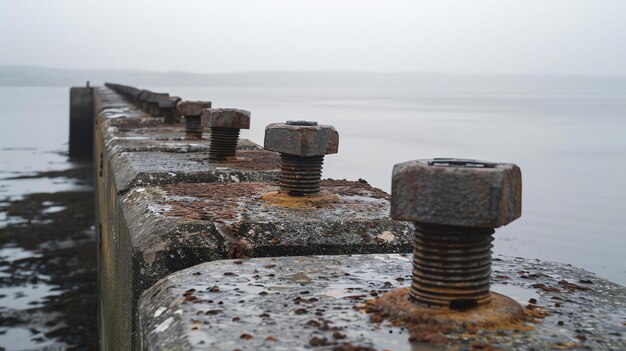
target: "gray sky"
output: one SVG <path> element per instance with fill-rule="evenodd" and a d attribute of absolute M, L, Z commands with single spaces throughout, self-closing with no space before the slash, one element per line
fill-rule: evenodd
<path fill-rule="evenodd" d="M 275 0 L 175 1 L 0 0 L 0 64 L 42 65 L 51 67 L 206 72 L 323 70 L 409 71 L 459 73 L 528 73 L 626 75 L 626 0 L 499 0 L 419 1 Z"/>

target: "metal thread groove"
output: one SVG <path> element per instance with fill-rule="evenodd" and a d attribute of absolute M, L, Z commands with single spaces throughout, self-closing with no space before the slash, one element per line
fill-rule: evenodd
<path fill-rule="evenodd" d="M 211 140 L 209 152 L 209 159 L 215 161 L 220 161 L 235 156 L 239 137 L 240 129 L 234 128 L 229 128 L 211 127 Z"/>
<path fill-rule="evenodd" d="M 165 109 L 162 109 L 164 119 L 165 123 L 170 124 L 175 124 L 173 123 L 177 122 L 177 112 L 175 108 L 169 108 Z"/>
<path fill-rule="evenodd" d="M 293 196 L 315 195 L 320 192 L 321 175 L 324 156 L 313 156 L 307 157 L 291 155 L 281 153 L 280 191 Z"/>
<path fill-rule="evenodd" d="M 413 301 L 431 306 L 437 306 L 453 308 L 468 308 L 490 302 L 491 298 L 489 290 L 490 284 L 492 245 L 494 229 L 436 225 L 416 224 L 412 279 L 410 291 L 410 296 Z"/>
<path fill-rule="evenodd" d="M 158 103 L 150 103 L 149 106 L 149 114 L 153 117 L 161 117 L 161 110 L 158 105 Z"/>
<path fill-rule="evenodd" d="M 188 137 L 195 138 L 201 138 L 203 133 L 203 128 L 201 124 L 201 117 L 199 116 L 185 116 L 185 130 Z"/>

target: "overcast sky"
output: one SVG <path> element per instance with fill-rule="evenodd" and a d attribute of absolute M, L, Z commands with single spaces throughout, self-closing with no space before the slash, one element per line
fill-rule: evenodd
<path fill-rule="evenodd" d="M 626 75 L 626 0 L 550 0 L 368 1 L 326 0 L 172 1 L 0 0 L 0 64 L 42 65 L 51 67 L 206 72 L 326 70 L 406 71 L 460 73 L 531 73 L 609 75 Z"/>

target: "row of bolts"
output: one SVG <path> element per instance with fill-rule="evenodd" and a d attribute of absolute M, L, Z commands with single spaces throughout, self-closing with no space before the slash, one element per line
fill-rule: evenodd
<path fill-rule="evenodd" d="M 467 308 L 486 304 L 490 302 L 490 280 L 492 247 L 494 228 L 442 225 L 438 223 L 415 222 L 416 230 L 412 278 L 412 283 L 409 294 L 412 301 L 422 305 L 447 308 Z M 249 129 L 250 112 L 236 109 L 212 109 L 210 101 L 184 101 L 177 97 L 164 93 L 158 93 L 118 84 L 106 83 L 107 87 L 117 92 L 148 114 L 155 117 L 163 117 L 166 123 L 171 124 L 176 123 L 180 116 L 184 118 L 185 131 L 188 138 L 202 138 L 203 126 L 209 126 L 211 130 L 211 141 L 209 155 L 210 161 L 219 162 L 235 156 L 240 129 Z M 292 196 L 317 196 L 320 190 L 322 164 L 324 155 L 331 152 L 305 156 L 289 154 L 281 150 L 269 148 L 266 141 L 265 149 L 281 152 L 281 166 L 280 193 Z M 431 165 L 437 164 L 452 167 L 465 167 L 493 169 L 495 164 L 470 160 L 448 159 L 432 159 L 424 163 Z M 319 125 L 315 122 L 299 121 L 288 121 L 283 128 L 297 129 L 333 127 Z M 316 143 L 314 138 L 303 142 Z M 392 195 L 392 209 L 396 198 Z M 407 219 L 397 216 L 392 216 L 396 219 Z M 407 189 L 414 192 L 418 189 Z"/>

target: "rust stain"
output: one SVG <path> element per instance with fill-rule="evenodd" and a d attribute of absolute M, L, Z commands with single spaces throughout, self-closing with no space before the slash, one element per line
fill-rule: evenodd
<path fill-rule="evenodd" d="M 449 336 L 463 334 L 469 337 L 480 330 L 501 330 L 530 331 L 535 327 L 527 324 L 524 309 L 513 300 L 497 293 L 492 293 L 492 303 L 465 310 L 457 310 L 446 308 L 432 308 L 413 303 L 409 299 L 409 287 L 391 291 L 378 298 L 366 302 L 362 307 L 365 312 L 370 314 L 371 321 L 377 323 L 388 321 L 393 325 L 405 327 L 409 332 L 410 340 L 434 344 L 449 344 L 454 340 Z M 472 349 L 480 349 L 495 350 L 492 345 L 483 345 Z"/>
<path fill-rule="evenodd" d="M 262 199 L 268 203 L 276 206 L 295 209 L 303 209 L 301 210 L 320 208 L 329 208 L 340 201 L 337 196 L 327 191 L 321 191 L 319 196 L 290 196 L 277 191 L 273 191 L 262 195 Z"/>
<path fill-rule="evenodd" d="M 227 251 L 229 259 L 245 259 L 253 257 L 252 252 L 249 248 L 248 242 L 245 240 L 241 240 L 239 241 L 235 241 L 231 243 L 229 248 Z"/>
<path fill-rule="evenodd" d="M 243 202 L 261 201 L 265 203 L 264 198 L 270 203 L 280 206 L 290 208 L 313 209 L 328 208 L 345 201 L 337 196 L 361 196 L 373 199 L 389 199 L 389 195 L 382 190 L 372 187 L 366 183 L 351 181 L 330 179 L 322 181 L 322 197 L 285 197 L 276 193 L 279 187 L 276 183 L 262 183 L 258 182 L 242 183 L 180 183 L 163 185 L 161 188 L 167 196 L 178 196 L 187 198 L 180 200 L 162 201 L 158 204 L 168 205 L 168 210 L 160 212 L 165 216 L 174 217 L 179 217 L 190 220 L 195 220 L 227 222 L 237 220 L 241 214 L 243 205 L 237 205 Z"/>
<path fill-rule="evenodd" d="M 169 195 L 180 196 L 192 196 L 196 199 L 188 201 L 167 201 L 160 203 L 171 206 L 171 209 L 165 213 L 167 216 L 180 217 L 190 220 L 199 220 L 212 221 L 216 220 L 225 221 L 231 221 L 237 219 L 238 213 L 238 208 L 233 206 L 241 197 L 258 197 L 262 190 L 266 189 L 272 185 L 261 183 L 240 183 L 235 185 L 226 183 L 195 183 L 191 184 L 183 183 L 165 185 L 162 189 Z M 209 199 L 211 201 L 201 201 Z"/>

